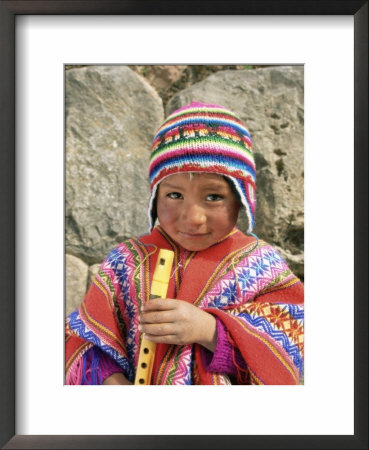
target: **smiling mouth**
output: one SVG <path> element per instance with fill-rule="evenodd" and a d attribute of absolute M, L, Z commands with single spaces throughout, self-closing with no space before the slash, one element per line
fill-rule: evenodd
<path fill-rule="evenodd" d="M 202 238 L 208 235 L 208 233 L 196 233 L 180 232 L 181 235 L 187 238 L 192 239 Z"/>

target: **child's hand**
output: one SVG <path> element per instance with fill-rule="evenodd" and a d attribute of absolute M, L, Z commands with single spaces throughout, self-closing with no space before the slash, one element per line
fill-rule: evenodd
<path fill-rule="evenodd" d="M 210 350 L 214 352 L 216 345 L 216 320 L 212 315 L 185 301 L 172 299 L 153 299 L 146 303 L 140 318 L 140 323 L 139 330 L 145 333 L 147 339 L 157 343 L 163 343 L 180 345 L 184 345 L 198 343 Z"/>

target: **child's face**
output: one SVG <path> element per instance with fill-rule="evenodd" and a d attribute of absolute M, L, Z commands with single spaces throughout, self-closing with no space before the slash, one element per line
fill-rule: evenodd
<path fill-rule="evenodd" d="M 157 213 L 160 224 L 167 234 L 176 242 L 186 249 L 192 251 L 204 250 L 219 241 L 231 232 L 237 221 L 240 204 L 227 181 L 221 176 L 214 174 L 196 173 L 192 176 L 188 173 L 170 175 L 160 183 L 157 198 Z"/>

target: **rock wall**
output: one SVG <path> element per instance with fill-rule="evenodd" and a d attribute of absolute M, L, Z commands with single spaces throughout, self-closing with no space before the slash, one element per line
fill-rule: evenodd
<path fill-rule="evenodd" d="M 65 204 L 66 222 L 65 236 L 66 258 L 66 314 L 74 309 L 81 300 L 99 265 L 112 247 L 126 238 L 147 232 L 147 213 L 148 189 L 147 170 L 152 137 L 165 116 L 177 108 L 194 100 L 219 104 L 231 109 L 243 120 L 251 133 L 257 169 L 257 207 L 255 233 L 279 249 L 297 275 L 304 278 L 304 75 L 302 66 L 277 66 L 271 67 L 235 66 L 114 66 L 71 66 L 66 69 L 66 98 L 66 200 Z M 245 218 L 241 213 L 239 223 L 241 230 L 246 228 Z"/>

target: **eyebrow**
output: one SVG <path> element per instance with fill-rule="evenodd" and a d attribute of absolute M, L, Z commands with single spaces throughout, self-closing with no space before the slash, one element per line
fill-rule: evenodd
<path fill-rule="evenodd" d="M 215 183 L 210 183 L 201 187 L 202 190 L 211 190 L 226 189 L 227 186 L 213 182 Z M 172 184 L 169 182 L 162 182 L 161 185 L 166 188 L 174 189 L 178 189 L 179 190 L 185 188 L 182 186 Z"/>
<path fill-rule="evenodd" d="M 174 185 L 168 182 L 164 181 L 161 184 L 161 186 L 173 189 L 180 189 L 183 187 L 176 185 Z"/>

